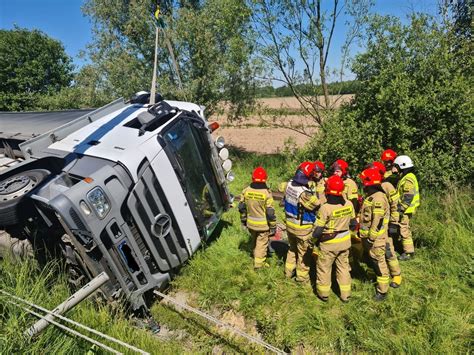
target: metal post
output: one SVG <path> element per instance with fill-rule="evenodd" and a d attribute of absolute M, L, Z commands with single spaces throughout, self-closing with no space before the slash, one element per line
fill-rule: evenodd
<path fill-rule="evenodd" d="M 159 30 L 158 26 L 155 26 L 156 31 L 155 34 L 155 44 L 154 61 L 153 74 L 152 79 L 152 83 L 150 93 L 150 99 L 149 103 L 152 104 L 150 105 L 155 104 L 156 84 L 157 66 L 158 46 L 158 40 Z"/>
<path fill-rule="evenodd" d="M 82 288 L 72 295 L 65 301 L 59 305 L 53 310 L 51 312 L 61 315 L 68 311 L 88 297 L 93 293 L 106 282 L 110 279 L 105 272 L 102 272 L 85 285 Z M 51 314 L 47 314 L 44 318 L 39 320 L 31 327 L 24 334 L 30 337 L 34 337 L 45 329 L 50 323 L 48 320 L 54 320 L 55 316 Z"/>

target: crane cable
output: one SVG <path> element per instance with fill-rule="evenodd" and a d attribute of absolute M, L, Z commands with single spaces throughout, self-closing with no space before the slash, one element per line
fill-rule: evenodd
<path fill-rule="evenodd" d="M 23 299 L 8 292 L 0 289 L 0 293 L 2 293 L 16 300 L 24 303 L 32 307 L 42 311 L 64 321 L 74 325 L 96 335 L 108 340 L 116 343 L 131 350 L 144 355 L 149 355 L 149 353 L 142 350 L 124 342 L 120 340 L 98 331 L 80 323 L 68 318 L 50 311 L 44 308 L 33 303 Z M 24 308 L 20 305 L 15 304 L 17 303 L 10 302 L 18 306 Z"/>
<path fill-rule="evenodd" d="M 241 330 L 221 321 L 218 319 L 186 304 L 178 301 L 173 298 L 161 292 L 154 290 L 153 292 L 160 297 L 180 307 L 198 315 L 222 327 L 224 327 L 253 342 L 258 344 L 267 349 L 275 353 L 280 354 L 286 354 L 284 351 L 258 338 L 248 334 L 242 331 Z"/>
<path fill-rule="evenodd" d="M 7 301 L 7 303 L 14 305 L 35 316 L 39 318 L 43 319 L 52 324 L 76 336 L 81 338 L 110 352 L 114 354 L 124 354 L 98 341 L 93 339 L 70 328 L 55 321 L 46 318 L 42 315 L 36 312 L 32 311 L 32 310 L 12 301 Z"/>

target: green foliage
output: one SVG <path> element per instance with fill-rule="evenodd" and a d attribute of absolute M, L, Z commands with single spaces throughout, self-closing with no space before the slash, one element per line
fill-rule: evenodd
<path fill-rule="evenodd" d="M 100 82 L 100 75 L 97 70 L 93 65 L 84 65 L 78 73 L 75 73 L 73 86 L 63 87 L 57 92 L 51 94 L 41 95 L 36 99 L 34 109 L 39 110 L 61 110 L 83 108 L 95 108 L 100 107 L 116 99 L 112 92 L 105 89 Z"/>
<path fill-rule="evenodd" d="M 343 94 L 354 94 L 359 91 L 360 86 L 358 80 L 351 80 L 349 81 L 335 82 L 327 84 L 329 93 L 334 95 Z M 261 86 L 256 89 L 256 97 L 260 98 L 277 97 L 289 97 L 294 95 L 289 86 L 284 85 L 280 87 L 266 86 Z M 324 95 L 323 91 L 321 87 L 315 87 L 308 84 L 299 84 L 294 86 L 301 95 Z"/>
<path fill-rule="evenodd" d="M 15 28 L 11 30 L 0 30 L 0 110 L 28 110 L 36 107 L 36 102 L 40 96 L 55 94 L 65 87 L 69 86 L 73 77 L 71 59 L 65 52 L 63 45 L 58 41 L 51 38 L 40 31 Z"/>
<path fill-rule="evenodd" d="M 242 114 L 246 106 L 253 102 L 253 70 L 250 64 L 250 57 L 253 51 L 249 26 L 249 10 L 244 1 L 218 0 L 209 0 L 204 2 L 186 1 L 168 4 L 162 11 L 159 39 L 158 68 L 158 90 L 167 98 L 175 98 L 199 103 L 207 106 L 207 112 L 212 113 L 219 101 L 228 101 L 231 106 L 231 114 L 236 117 Z M 102 0 L 88 0 L 84 7 L 84 11 L 95 23 L 95 40 L 89 49 L 93 65 L 101 75 L 100 79 L 105 89 L 115 95 L 128 97 L 140 90 L 149 90 L 152 74 L 155 33 L 155 26 L 152 15 L 156 1 L 147 0 L 114 2 Z M 179 75 L 174 66 L 172 53 L 176 59 Z M 182 87 L 178 84 L 181 77 Z"/>
<path fill-rule="evenodd" d="M 454 181 L 472 181 L 474 166 L 472 139 L 474 135 L 474 102 L 472 98 L 472 69 L 474 65 L 469 42 L 464 43 L 457 51 L 453 51 L 454 35 L 450 26 L 445 27 L 422 15 L 413 15 L 409 24 L 404 25 L 396 18 L 375 16 L 370 23 L 367 35 L 366 52 L 358 56 L 353 63 L 353 69 L 361 86 L 351 105 L 342 110 L 337 117 L 327 120 L 307 151 L 329 163 L 339 156 L 346 159 L 359 170 L 368 162 L 377 159 L 384 148 L 392 147 L 400 154 L 407 154 L 413 158 L 424 186 L 436 187 Z"/>

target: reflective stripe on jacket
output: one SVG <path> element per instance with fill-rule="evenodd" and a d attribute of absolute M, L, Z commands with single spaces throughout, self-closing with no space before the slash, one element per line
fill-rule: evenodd
<path fill-rule="evenodd" d="M 257 231 L 267 231 L 271 227 L 275 227 L 276 221 L 274 217 L 273 204 L 273 199 L 271 191 L 265 188 L 253 188 L 250 186 L 243 190 L 239 201 L 245 205 L 245 211 L 241 210 L 241 218 L 243 213 L 245 216 L 245 221 L 248 228 Z M 273 213 L 269 221 L 268 213 L 270 209 Z"/>
<path fill-rule="evenodd" d="M 360 213 L 360 228 L 359 233 L 361 238 L 369 238 L 373 241 L 380 237 L 384 237 L 387 232 L 387 227 L 389 220 L 390 212 L 390 208 L 386 193 L 379 191 L 377 191 L 364 200 Z"/>
<path fill-rule="evenodd" d="M 419 187 L 418 182 L 416 176 L 412 173 L 408 173 L 400 179 L 398 184 L 397 189 L 400 199 L 399 204 L 402 208 L 400 210 L 406 214 L 414 213 L 420 204 L 420 200 Z M 405 198 L 404 198 L 406 194 L 414 195 L 409 204 L 407 204 Z"/>
<path fill-rule="evenodd" d="M 387 197 L 390 207 L 390 222 L 397 223 L 399 219 L 398 205 L 399 203 L 399 195 L 397 190 L 391 183 L 387 181 L 383 181 L 381 185 Z"/>
<path fill-rule="evenodd" d="M 287 228 L 296 233 L 301 232 L 309 233 L 311 230 L 316 218 L 314 209 L 319 205 L 318 199 L 308 187 L 301 185 L 294 184 L 292 180 L 289 181 L 285 193 L 285 212 Z"/>

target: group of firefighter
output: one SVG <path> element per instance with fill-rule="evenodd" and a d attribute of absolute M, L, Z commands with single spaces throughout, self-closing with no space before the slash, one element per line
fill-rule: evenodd
<path fill-rule="evenodd" d="M 286 256 L 285 276 L 308 284 L 311 259 L 316 259 L 316 294 L 319 299 L 326 302 L 330 296 L 332 271 L 334 263 L 341 301 L 348 302 L 351 296 L 350 260 L 354 263 L 366 262 L 376 275 L 376 287 L 375 300 L 380 301 L 384 300 L 390 287 L 399 288 L 402 281 L 399 260 L 405 261 L 414 257 L 414 246 L 409 222 L 420 203 L 419 189 L 412 159 L 406 155 L 397 156 L 395 151 L 388 149 L 381 154 L 381 161 L 373 161 L 358 175 L 365 194 L 360 198 L 357 183 L 349 176 L 349 163 L 339 158 L 329 168 L 329 177 L 325 177 L 325 165 L 319 161 L 301 163 L 290 181 L 280 184 L 279 190 L 284 193 L 284 210 L 289 249 Z M 244 189 L 240 197 L 239 210 L 242 224 L 248 228 L 254 242 L 254 269 L 268 267 L 266 260 L 269 240 L 276 232 L 276 218 L 272 193 L 266 184 L 268 176 L 263 167 L 257 167 L 252 173 L 252 183 Z M 394 246 L 394 241 L 401 241 L 402 250 L 398 259 Z"/>

